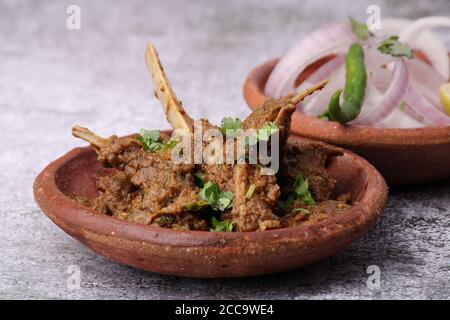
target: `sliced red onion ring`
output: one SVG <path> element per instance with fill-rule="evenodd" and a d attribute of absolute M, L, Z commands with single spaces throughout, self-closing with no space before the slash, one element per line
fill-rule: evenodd
<path fill-rule="evenodd" d="M 416 20 L 405 27 L 399 34 L 400 41 L 410 44 L 414 48 L 421 50 L 427 57 L 436 71 L 442 75 L 445 79 L 449 79 L 450 73 L 450 64 L 448 56 L 448 51 L 445 45 L 440 41 L 434 41 L 429 36 L 423 37 L 423 32 L 436 27 L 450 27 L 450 18 L 446 17 L 433 16 Z"/>
<path fill-rule="evenodd" d="M 419 92 L 423 95 L 429 100 L 432 101 L 435 106 L 440 106 L 439 96 L 438 95 L 440 86 L 446 82 L 444 78 L 431 67 L 426 63 L 420 60 L 416 59 L 411 60 L 407 61 L 409 72 L 410 70 L 410 81 Z"/>
<path fill-rule="evenodd" d="M 422 123 L 423 122 L 418 121 L 404 112 L 397 108 L 397 109 L 392 112 L 387 118 L 377 124 L 376 127 L 381 128 L 418 128 L 426 126 Z"/>
<path fill-rule="evenodd" d="M 399 58 L 395 63 L 392 79 L 386 91 L 380 100 L 379 104 L 373 107 L 371 111 L 360 116 L 352 122 L 352 124 L 373 125 L 377 124 L 391 114 L 399 105 L 409 85 L 409 75 L 407 65 L 403 58 Z"/>
<path fill-rule="evenodd" d="M 374 71 L 381 68 L 385 69 L 385 66 L 392 62 L 396 60 L 396 58 L 390 55 L 382 53 L 378 50 L 377 45 L 373 46 L 373 45 L 365 47 L 365 53 L 364 51 L 365 57 L 365 61 L 366 69 L 369 71 Z M 377 39 L 378 43 L 381 39 Z"/>
<path fill-rule="evenodd" d="M 407 103 L 403 101 L 399 106 L 398 110 L 394 110 L 391 115 L 379 123 L 378 122 L 377 127 L 381 127 L 385 128 L 389 127 L 396 128 L 410 128 L 419 127 L 428 124 L 424 117 L 419 114 L 410 107 Z M 389 81 L 384 81 L 375 83 L 375 88 L 370 88 L 369 92 L 374 96 L 378 95 L 381 96 L 385 92 L 389 85 Z M 365 103 L 371 104 L 366 94 Z M 390 73 L 387 69 L 385 73 Z M 368 85 L 370 85 L 370 80 L 368 80 Z M 372 105 L 377 105 L 374 102 Z M 401 118 L 403 114 L 404 118 Z"/>
<path fill-rule="evenodd" d="M 432 123 L 440 125 L 450 125 L 450 117 L 442 111 L 438 109 L 429 101 L 424 97 L 410 84 L 407 91 L 404 96 L 404 101 L 416 112 L 421 115 L 424 119 L 428 120 Z"/>
<path fill-rule="evenodd" d="M 378 89 L 369 77 L 367 80 L 366 88 L 365 93 L 364 104 L 362 105 L 360 113 L 358 117 L 364 117 L 371 113 L 374 107 L 375 107 L 379 105 L 379 101 L 381 101 L 383 95 Z M 355 122 L 350 122 L 351 125 Z M 386 87 L 388 86 L 387 84 Z"/>
<path fill-rule="evenodd" d="M 273 97 L 279 97 L 294 92 L 295 81 L 300 73 L 308 66 L 314 62 L 329 55 L 338 54 L 342 54 L 347 50 L 350 43 L 356 40 L 356 36 L 353 34 L 350 23 L 336 23 L 328 25 L 313 32 L 309 35 L 305 37 L 282 58 L 275 67 L 268 79 L 265 89 L 265 95 Z"/>
<path fill-rule="evenodd" d="M 404 103 L 404 107 L 402 111 L 407 115 L 417 121 L 420 122 L 425 125 L 431 125 L 433 124 L 426 119 L 420 114 L 413 109 L 410 105 L 405 102 L 402 103 Z"/>
<path fill-rule="evenodd" d="M 375 86 L 380 92 L 384 93 L 387 89 L 392 78 L 392 70 L 389 70 L 391 69 L 386 67 L 384 68 L 379 68 L 372 71 L 371 69 L 369 72 L 369 79 L 373 82 Z"/>
<path fill-rule="evenodd" d="M 344 63 L 344 55 L 340 55 L 333 58 L 327 62 L 315 71 L 302 83 L 294 91 L 299 93 L 319 82 L 330 77 L 333 73 L 335 71 Z"/>

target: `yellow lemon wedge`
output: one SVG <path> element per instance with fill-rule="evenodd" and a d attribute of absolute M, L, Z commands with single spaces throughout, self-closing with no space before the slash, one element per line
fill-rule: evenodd
<path fill-rule="evenodd" d="M 439 91 L 440 99 L 441 103 L 445 112 L 450 116 L 450 83 L 444 83 L 440 88 L 440 93 Z"/>

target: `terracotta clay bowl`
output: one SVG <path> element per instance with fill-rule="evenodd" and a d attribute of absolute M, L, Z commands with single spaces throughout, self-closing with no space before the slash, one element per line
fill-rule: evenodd
<path fill-rule="evenodd" d="M 346 150 L 343 156 L 330 158 L 328 172 L 337 180 L 336 195 L 347 193 L 351 195 L 353 203 L 350 209 L 329 219 L 312 225 L 259 232 L 235 232 L 231 233 L 195 231 L 181 231 L 150 226 L 119 220 L 93 211 L 72 200 L 71 196 L 81 196 L 92 198 L 98 194 L 95 182 L 97 176 L 109 174 L 110 170 L 104 168 L 97 162 L 95 153 L 91 147 L 84 147 L 75 149 L 48 165 L 37 178 L 34 184 L 35 199 L 42 210 L 50 219 L 67 233 L 97 253 L 112 260 L 141 269 L 165 274 L 200 278 L 239 277 L 264 274 L 291 270 L 323 259 L 345 248 L 353 241 L 365 234 L 374 225 L 384 209 L 387 199 L 387 187 L 384 180 L 374 167 L 360 157 Z M 304 139 L 298 137 L 291 139 Z"/>
<path fill-rule="evenodd" d="M 450 178 L 450 126 L 428 127 L 413 129 L 382 129 L 365 126 L 360 127 L 343 125 L 336 122 L 322 120 L 315 117 L 308 116 L 300 112 L 296 112 L 293 117 L 291 128 L 291 133 L 313 139 L 322 141 L 348 149 L 362 156 L 374 165 L 381 173 L 390 185 L 407 185 L 431 182 Z M 264 94 L 265 83 L 279 59 L 274 59 L 258 66 L 252 70 L 245 81 L 243 89 L 246 102 L 253 109 L 257 108 L 260 104 L 268 98 Z M 304 79 L 312 72 L 323 64 L 327 60 L 322 60 L 310 66 L 300 75 L 298 80 Z"/>

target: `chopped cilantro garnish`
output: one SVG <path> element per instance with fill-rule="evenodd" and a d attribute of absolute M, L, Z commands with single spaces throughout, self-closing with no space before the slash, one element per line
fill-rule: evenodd
<path fill-rule="evenodd" d="M 193 173 L 194 179 L 197 186 L 202 188 L 204 186 L 204 182 L 205 174 L 203 172 L 199 171 Z"/>
<path fill-rule="evenodd" d="M 307 178 L 306 180 L 299 174 L 296 178 L 293 186 L 294 190 L 294 194 L 292 194 L 285 200 L 279 202 L 279 207 L 284 210 L 288 210 L 296 199 L 301 200 L 304 204 L 309 205 L 314 205 L 315 202 L 309 190 L 309 184 Z"/>
<path fill-rule="evenodd" d="M 221 221 L 217 220 L 213 215 L 211 222 L 213 228 L 210 229 L 210 231 L 219 232 L 232 232 L 233 230 L 234 225 L 232 221 L 230 220 L 225 220 Z"/>
<path fill-rule="evenodd" d="M 217 201 L 220 190 L 218 184 L 214 182 L 210 181 L 209 181 L 204 184 L 204 185 L 200 191 L 200 195 L 199 193 L 200 198 L 210 203 L 214 203 Z"/>
<path fill-rule="evenodd" d="M 298 199 L 302 200 L 305 204 L 309 205 L 313 205 L 316 203 L 315 202 L 309 190 L 309 186 L 307 178 L 306 180 L 300 175 L 298 175 L 294 183 L 294 190 L 296 194 Z"/>
<path fill-rule="evenodd" d="M 259 129 L 256 136 L 247 136 L 245 140 L 245 144 L 248 145 L 254 145 L 258 143 L 259 141 L 263 141 L 268 142 L 271 137 L 274 133 L 278 132 L 278 128 L 274 122 L 268 122 Z"/>
<path fill-rule="evenodd" d="M 168 141 L 164 143 L 164 145 L 163 149 L 165 150 L 174 148 L 178 143 L 178 141 L 177 140 L 173 140 L 172 139 L 168 140 Z"/>
<path fill-rule="evenodd" d="M 251 199 L 256 189 L 256 185 L 252 184 L 251 184 L 248 189 L 246 195 L 246 199 Z"/>
<path fill-rule="evenodd" d="M 221 192 L 219 187 L 216 182 L 208 181 L 204 185 L 200 191 L 199 195 L 201 199 L 207 202 L 213 208 L 211 209 L 217 210 L 224 211 L 232 207 L 234 195 L 233 192 Z"/>
<path fill-rule="evenodd" d="M 357 21 L 352 18 L 350 18 L 352 29 L 355 35 L 361 40 L 365 40 L 369 38 L 369 36 L 372 36 L 372 34 L 369 29 L 367 25 L 368 24 L 361 23 Z"/>
<path fill-rule="evenodd" d="M 215 207 L 216 208 L 221 211 L 224 211 L 231 208 L 233 204 L 234 193 L 229 191 L 225 192 L 221 192 L 219 195 L 219 197 L 217 203 Z"/>
<path fill-rule="evenodd" d="M 268 123 L 264 125 L 261 129 L 258 130 L 258 140 L 261 141 L 268 141 L 272 135 L 278 131 L 278 129 L 275 123 L 273 122 L 268 122 Z"/>
<path fill-rule="evenodd" d="M 225 117 L 224 119 L 223 117 L 221 124 L 219 128 L 223 135 L 227 137 L 237 137 L 239 134 L 241 130 L 242 126 L 242 122 L 241 120 L 237 118 L 233 119 L 232 117 Z"/>
<path fill-rule="evenodd" d="M 158 130 L 149 130 L 141 129 L 140 134 L 142 137 L 144 139 L 152 141 L 159 141 L 160 137 L 160 131 Z"/>
<path fill-rule="evenodd" d="M 156 152 L 171 149 L 177 144 L 177 140 L 170 140 L 166 142 L 161 142 L 160 131 L 156 130 L 147 130 L 141 129 L 140 135 L 137 138 L 138 141 L 140 141 L 145 151 Z"/>
<path fill-rule="evenodd" d="M 401 56 L 411 59 L 413 58 L 413 53 L 411 48 L 406 44 L 399 42 L 399 37 L 397 36 L 391 36 L 391 37 L 383 41 L 379 44 L 378 49 L 381 53 L 389 54 L 395 57 L 403 57 Z"/>
<path fill-rule="evenodd" d="M 308 215 L 312 213 L 308 210 L 304 208 L 297 208 L 291 211 L 294 212 L 300 212 L 304 213 Z"/>
<path fill-rule="evenodd" d="M 169 215 L 163 215 L 158 219 L 158 223 L 161 227 L 162 226 L 172 223 L 173 219 L 173 217 Z"/>
<path fill-rule="evenodd" d="M 209 205 L 209 202 L 205 201 L 199 201 L 195 202 L 189 203 L 185 205 L 184 209 L 188 211 L 198 211 L 203 209 Z"/>

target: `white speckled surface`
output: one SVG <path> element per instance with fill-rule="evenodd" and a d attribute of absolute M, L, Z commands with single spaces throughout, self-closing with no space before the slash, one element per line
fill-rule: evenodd
<path fill-rule="evenodd" d="M 3 146 L 0 155 L 0 261 L 0 298 L 97 298 L 101 299 L 269 298 L 301 299 L 356 298 L 450 298 L 450 182 L 392 191 L 386 212 L 375 229 L 344 252 L 318 264 L 294 272 L 247 279 L 225 280 L 197 280 L 157 275 L 116 264 L 96 255 L 65 234 L 48 220 L 34 203 L 32 189 L 34 178 L 47 163 L 82 143 L 70 137 L 70 129 L 75 123 L 87 126 L 102 135 L 131 133 L 141 128 L 167 128 L 158 102 L 153 98 L 151 83 L 143 61 L 143 53 L 147 41 L 154 41 L 177 93 L 193 117 L 207 117 L 216 123 L 225 115 L 243 117 L 249 113 L 242 97 L 242 83 L 249 70 L 256 64 L 281 54 L 305 33 L 327 21 L 353 16 L 362 19 L 368 4 L 380 4 L 383 16 L 416 17 L 435 14 L 450 16 L 450 1 L 263 1 L 124 1 L 114 5 L 109 1 L 0 1 L 0 138 Z M 66 6 L 78 4 L 82 11 L 82 28 L 79 32 L 66 30 Z M 374 264 L 381 267 L 382 283 L 380 290 L 370 291 L 366 286 L 366 267 Z M 81 270 L 81 289 L 70 291 L 66 285 L 69 265 L 78 265 Z M 450 42 L 448 30 L 445 41 Z"/>

